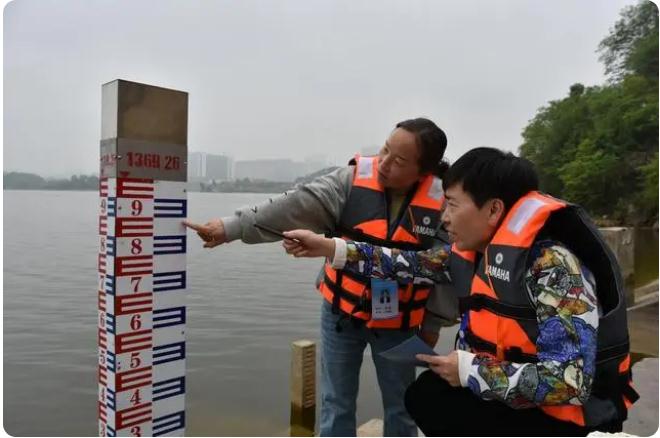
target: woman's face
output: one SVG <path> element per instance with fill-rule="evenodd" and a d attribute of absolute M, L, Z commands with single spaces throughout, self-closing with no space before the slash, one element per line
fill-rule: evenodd
<path fill-rule="evenodd" d="M 415 139 L 415 135 L 401 128 L 397 128 L 392 132 L 379 152 L 378 169 L 378 178 L 381 184 L 386 188 L 397 190 L 407 190 L 423 176 L 420 174 L 419 159 L 419 151 Z"/>

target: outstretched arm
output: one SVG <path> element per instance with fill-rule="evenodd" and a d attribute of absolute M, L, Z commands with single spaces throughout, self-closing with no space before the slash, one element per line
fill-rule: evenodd
<path fill-rule="evenodd" d="M 403 284 L 414 282 L 436 283 L 445 283 L 450 282 L 447 269 L 449 253 L 449 247 L 445 246 L 428 250 L 415 252 L 376 246 L 360 242 L 346 241 L 337 238 L 329 239 L 307 230 L 295 230 L 284 234 L 288 237 L 282 242 L 285 250 L 296 257 L 325 257 L 332 261 L 333 267 L 366 276 L 382 278 L 392 278 Z M 295 238 L 298 242 L 291 240 Z"/>
<path fill-rule="evenodd" d="M 353 167 L 347 166 L 317 178 L 308 183 L 297 186 L 281 195 L 273 197 L 257 205 L 239 208 L 234 215 L 211 220 L 204 225 L 190 221 L 184 221 L 184 225 L 194 230 L 205 243 L 204 248 L 210 248 L 239 239 L 250 244 L 276 241 L 280 239 L 276 234 L 256 228 L 255 224 L 266 226 L 279 231 L 300 228 L 306 228 L 321 232 L 333 230 L 338 220 L 351 188 L 353 171 Z"/>

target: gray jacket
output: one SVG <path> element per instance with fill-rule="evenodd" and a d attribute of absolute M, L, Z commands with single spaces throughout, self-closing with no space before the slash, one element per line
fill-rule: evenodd
<path fill-rule="evenodd" d="M 245 243 L 251 244 L 278 241 L 279 237 L 253 227 L 255 222 L 279 230 L 308 229 L 318 233 L 332 232 L 336 227 L 351 190 L 353 177 L 353 166 L 346 166 L 317 178 L 308 183 L 296 186 L 294 189 L 272 198 L 256 206 L 239 208 L 233 216 L 222 217 L 228 241 L 241 240 Z M 424 331 L 438 331 L 441 326 L 454 325 L 458 316 L 457 298 L 449 285 L 437 285 L 431 292 L 427 303 L 423 327 Z"/>

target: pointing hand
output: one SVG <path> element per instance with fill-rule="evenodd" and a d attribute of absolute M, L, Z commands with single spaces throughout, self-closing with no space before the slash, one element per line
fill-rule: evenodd
<path fill-rule="evenodd" d="M 205 242 L 203 246 L 205 248 L 212 248 L 227 242 L 224 225 L 222 219 L 214 219 L 203 225 L 194 223 L 188 220 L 183 220 L 183 225 L 196 231 L 200 238 Z"/>

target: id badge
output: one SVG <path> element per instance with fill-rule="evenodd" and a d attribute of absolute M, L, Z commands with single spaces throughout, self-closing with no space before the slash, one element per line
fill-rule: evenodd
<path fill-rule="evenodd" d="M 372 305 L 371 312 L 371 316 L 373 320 L 379 320 L 390 319 L 398 317 L 399 312 L 398 305 L 398 286 L 396 281 L 373 278 L 371 280 L 371 288 L 372 296 L 371 301 Z"/>

